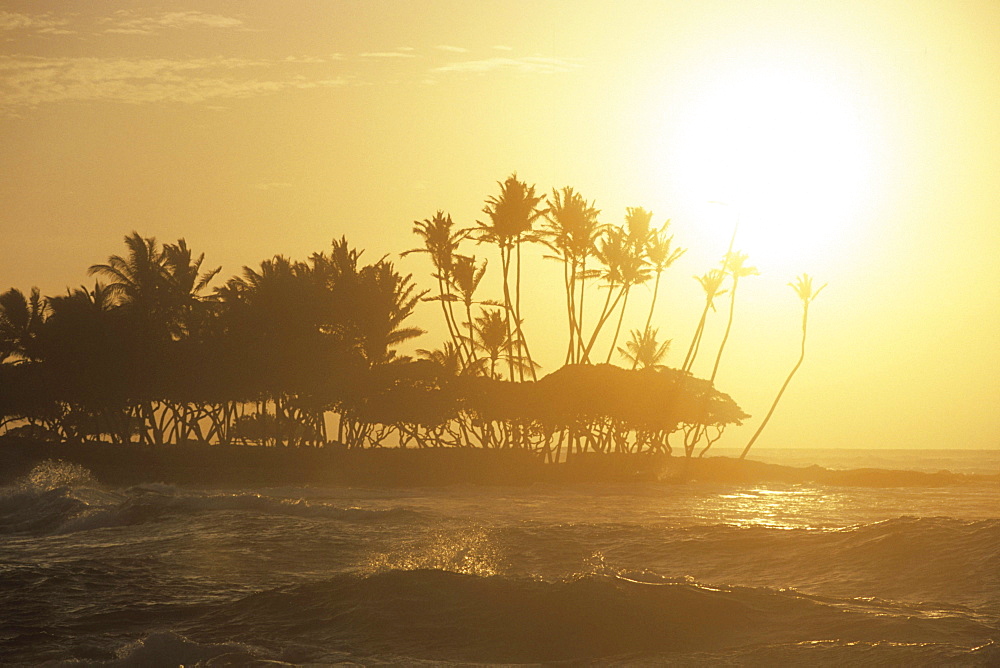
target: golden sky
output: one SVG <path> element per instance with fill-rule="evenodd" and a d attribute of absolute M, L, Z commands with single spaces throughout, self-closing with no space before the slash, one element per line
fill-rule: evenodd
<path fill-rule="evenodd" d="M 1000 36 L 998 2 L 673 2 L 481 2 L 275 1 L 262 2 L 6 2 L 0 13 L 0 288 L 37 286 L 50 295 L 88 281 L 86 267 L 122 249 L 122 237 L 133 229 L 167 242 L 183 236 L 227 277 L 278 252 L 301 260 L 343 234 L 371 260 L 415 246 L 411 222 L 446 209 L 462 227 L 472 225 L 498 182 L 514 171 L 544 192 L 571 184 L 601 209 L 603 222 L 621 223 L 627 205 L 652 209 L 655 223 L 670 218 L 677 243 L 691 250 L 666 274 L 654 325 L 675 342 L 668 364 L 678 366 L 700 315 L 701 290 L 692 277 L 717 265 L 738 217 L 737 243 L 762 273 L 741 283 L 734 333 L 717 381 L 754 419 L 718 445 L 742 446 L 798 355 L 800 304 L 786 284 L 803 271 L 830 285 L 812 306 L 808 356 L 758 446 L 1000 448 Z M 559 364 L 565 339 L 558 269 L 538 253 L 529 256 L 525 335 L 549 372 Z M 446 334 L 430 304 L 416 318 L 431 332 L 416 345 L 435 348 Z M 425 257 L 413 255 L 398 263 L 431 288 Z M 716 346 L 725 323 L 724 309 L 710 321 L 705 345 Z M 639 327 L 650 290 L 638 289 L 631 327 Z M 499 275 L 493 270 L 488 288 L 499 296 Z M 469 247 L 482 258 L 495 249 Z"/>

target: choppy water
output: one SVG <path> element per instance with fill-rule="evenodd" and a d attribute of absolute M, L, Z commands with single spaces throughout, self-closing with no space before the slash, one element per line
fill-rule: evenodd
<path fill-rule="evenodd" d="M 238 665 L 260 661 L 300 663 L 525 663 L 580 660 L 597 664 L 758 665 L 1000 665 L 1000 486 L 995 483 L 956 487 L 884 489 L 766 485 L 655 484 L 389 489 L 311 488 L 200 490 L 161 485 L 108 488 L 77 467 L 55 464 L 39 468 L 18 485 L 0 489 L 0 663 L 78 662 L 123 665 Z M 984 453 L 976 466 L 990 473 L 992 453 Z"/>

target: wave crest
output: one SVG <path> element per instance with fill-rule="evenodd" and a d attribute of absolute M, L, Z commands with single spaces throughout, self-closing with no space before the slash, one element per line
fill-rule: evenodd
<path fill-rule="evenodd" d="M 205 623 L 241 630 L 241 636 L 278 639 L 293 630 L 298 638 L 320 645 L 341 646 L 356 654 L 383 653 L 437 660 L 509 662 L 538 662 L 588 659 L 663 652 L 717 652 L 739 647 L 836 640 L 842 643 L 941 643 L 970 649 L 990 642 L 997 630 L 967 615 L 901 605 L 890 602 L 808 596 L 794 591 L 757 587 L 712 586 L 643 574 L 642 579 L 604 575 L 588 575 L 557 581 L 467 575 L 441 570 L 394 571 L 338 576 L 324 582 L 298 585 L 256 594 L 211 613 Z"/>

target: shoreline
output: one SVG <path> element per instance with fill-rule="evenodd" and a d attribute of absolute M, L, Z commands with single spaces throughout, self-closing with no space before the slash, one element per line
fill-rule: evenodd
<path fill-rule="evenodd" d="M 159 483 L 217 487 L 304 485 L 329 486 L 402 487 L 441 486 L 460 484 L 515 486 L 545 484 L 657 482 L 665 484 L 707 483 L 728 484 L 770 483 L 870 487 L 930 487 L 977 484 L 1000 484 L 1000 475 L 865 468 L 839 470 L 814 465 L 802 467 L 723 457 L 691 458 L 645 453 L 585 453 L 560 463 L 545 463 L 539 453 L 522 450 L 486 450 L 474 448 L 402 449 L 398 448 L 348 449 L 336 446 L 292 448 L 255 446 L 183 445 L 148 446 L 101 443 L 70 444 L 0 437 L 0 485 L 12 485 L 28 476 L 35 467 L 48 460 L 72 463 L 86 468 L 99 482 L 112 485 Z"/>

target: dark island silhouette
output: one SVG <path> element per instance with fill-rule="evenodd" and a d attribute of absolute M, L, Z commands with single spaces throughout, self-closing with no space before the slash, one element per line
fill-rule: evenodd
<path fill-rule="evenodd" d="M 644 208 L 628 208 L 622 226 L 598 222 L 600 211 L 572 188 L 554 189 L 548 200 L 512 174 L 483 208 L 483 219 L 462 230 L 443 212 L 413 225 L 422 245 L 404 252 L 428 255 L 436 288 L 424 291 L 385 258 L 370 264 L 343 237 L 301 262 L 276 255 L 209 290 L 222 268 L 207 269 L 183 239 L 163 244 L 134 232 L 125 237 L 125 253 L 89 267 L 95 285 L 47 297 L 13 288 L 0 295 L 0 438 L 8 475 L 50 457 L 91 465 L 110 478 L 170 477 L 205 482 L 234 473 L 265 479 L 357 478 L 375 482 L 417 482 L 416 473 L 435 479 L 493 480 L 693 478 L 740 477 L 755 469 L 746 461 L 739 470 L 702 458 L 727 428 L 751 417 L 714 384 L 732 328 L 739 280 L 758 273 L 731 244 L 720 266 L 697 278 L 707 297 L 680 369 L 661 364 L 671 344 L 653 327 L 661 276 L 684 252 Z M 532 356 L 523 325 L 522 249 L 536 243 L 563 269 L 567 341 L 563 366 L 546 375 Z M 419 301 L 437 301 L 450 338 L 438 349 L 419 349 L 417 359 L 398 354 L 398 346 L 424 333 L 409 320 Z M 482 297 L 487 261 L 459 251 L 476 243 L 499 250 L 502 301 Z M 804 357 L 808 307 L 819 291 L 805 274 L 792 285 L 804 305 L 801 355 L 742 457 L 758 437 Z M 729 292 L 726 332 L 715 354 L 704 351 L 703 335 L 717 298 Z M 630 315 L 644 324 L 641 329 L 625 329 L 631 291 L 653 281 L 649 310 Z M 709 378 L 693 375 L 696 360 L 712 354 Z"/>

